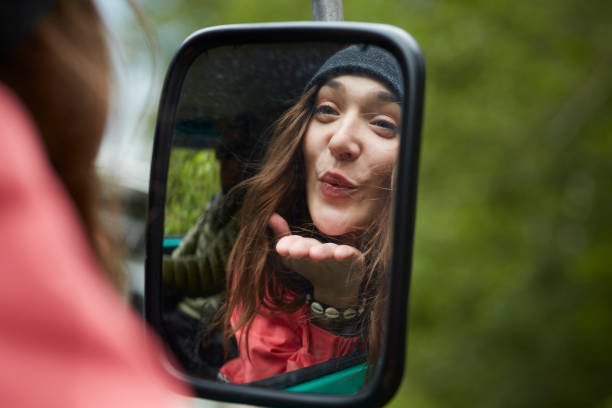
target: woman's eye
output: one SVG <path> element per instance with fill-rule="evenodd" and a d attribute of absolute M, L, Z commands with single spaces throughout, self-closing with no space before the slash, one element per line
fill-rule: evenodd
<path fill-rule="evenodd" d="M 398 127 L 392 122 L 387 120 L 379 119 L 374 120 L 370 123 L 375 127 L 378 132 L 383 134 L 383 136 L 389 137 L 393 136 L 397 133 Z"/>
<path fill-rule="evenodd" d="M 315 113 L 318 115 L 338 115 L 338 113 L 334 108 L 329 105 L 319 105 L 316 109 Z"/>

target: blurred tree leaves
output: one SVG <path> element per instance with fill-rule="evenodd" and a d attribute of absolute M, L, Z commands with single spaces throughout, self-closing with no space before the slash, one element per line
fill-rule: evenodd
<path fill-rule="evenodd" d="M 174 147 L 171 152 L 168 172 L 167 189 L 164 224 L 164 235 L 184 235 L 196 222 L 203 213 L 206 206 L 213 196 L 221 191 L 220 166 L 215 157 L 215 152 L 209 149 L 203 150 L 197 150 L 186 148 Z"/>
<path fill-rule="evenodd" d="M 612 334 L 612 194 L 612 1 L 543 0 L 535 1 L 344 1 L 345 20 L 389 23 L 403 28 L 419 40 L 427 61 L 426 104 L 421 163 L 407 367 L 405 381 L 390 406 L 452 407 L 608 407 L 612 406 L 612 353 L 608 350 Z M 310 19 L 310 1 L 276 1 L 235 0 L 195 1 L 184 0 L 172 2 L 151 1 L 145 5 L 159 29 L 166 59 L 175 52 L 181 40 L 195 29 L 217 24 Z"/>

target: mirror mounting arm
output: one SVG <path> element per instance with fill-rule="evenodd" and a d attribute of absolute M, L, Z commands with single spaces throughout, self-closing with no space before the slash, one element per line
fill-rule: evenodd
<path fill-rule="evenodd" d="M 312 7 L 313 21 L 344 21 L 343 13 L 342 0 L 311 0 Z"/>

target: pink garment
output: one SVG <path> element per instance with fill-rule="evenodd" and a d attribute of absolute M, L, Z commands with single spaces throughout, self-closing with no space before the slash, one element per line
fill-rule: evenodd
<path fill-rule="evenodd" d="M 236 331 L 236 337 L 239 347 L 239 357 L 229 361 L 221 367 L 220 372 L 233 383 L 245 383 L 255 381 L 275 375 L 299 369 L 346 355 L 358 348 L 359 337 L 345 337 L 336 335 L 313 324 L 309 321 L 311 317 L 308 305 L 304 305 L 292 314 L 269 315 L 269 311 L 262 307 L 265 313 L 258 313 L 255 317 L 248 336 L 248 349 L 243 329 Z M 232 326 L 236 323 L 238 316 L 234 313 L 231 319 Z"/>
<path fill-rule="evenodd" d="M 167 374 L 160 363 L 161 347 L 115 292 L 104 276 L 87 242 L 83 227 L 66 192 L 49 165 L 31 118 L 15 95 L 0 82 L 0 407 L 175 407 L 180 400 L 175 393 L 187 393 L 185 389 Z"/>

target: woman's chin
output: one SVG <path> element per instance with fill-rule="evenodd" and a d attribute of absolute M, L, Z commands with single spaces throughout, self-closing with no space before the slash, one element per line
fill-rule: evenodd
<path fill-rule="evenodd" d="M 361 229 L 363 224 L 368 222 L 364 218 L 363 211 L 357 211 L 361 209 L 353 206 L 334 206 L 319 202 L 309 203 L 309 212 L 313 223 L 320 232 L 331 237 L 336 237 L 351 233 Z"/>
<path fill-rule="evenodd" d="M 322 218 L 313 220 L 314 224 L 320 232 L 328 236 L 336 237 L 347 234 L 356 230 L 357 228 L 344 221 L 337 218 L 331 219 Z"/>

